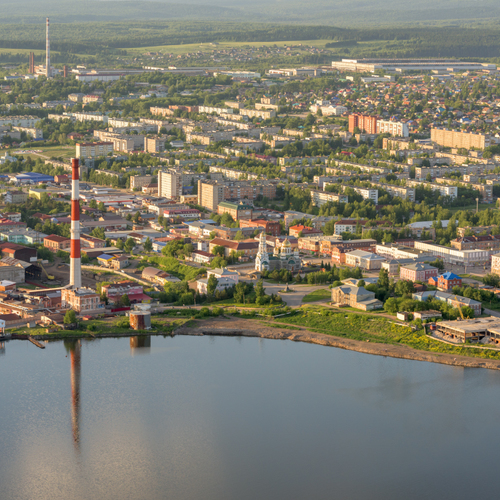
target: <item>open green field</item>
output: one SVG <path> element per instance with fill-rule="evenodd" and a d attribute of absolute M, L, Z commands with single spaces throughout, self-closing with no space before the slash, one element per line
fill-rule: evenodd
<path fill-rule="evenodd" d="M 312 292 L 303 297 L 302 302 L 307 303 L 312 302 L 323 301 L 327 301 L 331 300 L 331 290 L 327 288 L 325 289 L 320 289 Z"/>
<path fill-rule="evenodd" d="M 491 359 L 500 359 L 500 351 L 489 349 L 477 349 L 473 347 L 457 347 L 428 338 L 423 329 L 415 331 L 409 326 L 402 325 L 383 317 L 378 317 L 367 314 L 361 314 L 338 312 L 319 306 L 311 306 L 295 312 L 291 315 L 275 319 L 276 323 L 281 323 L 307 327 L 311 331 L 356 340 L 380 343 L 391 345 L 401 344 L 419 350 Z"/>
<path fill-rule="evenodd" d="M 41 152 L 25 154 L 26 153 L 18 153 L 25 157 L 29 157 L 33 159 L 41 158 L 44 159 L 49 159 L 52 157 L 62 157 L 66 159 L 69 159 L 75 156 L 76 148 L 72 145 L 70 146 L 36 146 L 31 148 L 26 148 L 26 151 L 31 151 L 36 150 Z M 8 151 L 10 155 L 14 154 L 18 151 L 22 151 L 25 149 L 18 147 L 14 148 L 10 148 Z"/>
<path fill-rule="evenodd" d="M 299 51 L 302 49 L 297 45 L 312 46 L 319 48 L 324 48 L 327 43 L 331 42 L 331 40 L 297 40 L 295 41 L 257 42 L 230 42 L 208 43 L 181 44 L 179 45 L 164 45 L 144 47 L 125 48 L 128 54 L 133 55 L 142 54 L 146 52 L 159 52 L 170 53 L 179 55 L 187 53 L 198 52 L 211 52 L 214 50 L 222 50 L 234 48 L 257 47 L 269 46 L 270 47 L 276 47 L 294 46 L 293 51 Z"/>

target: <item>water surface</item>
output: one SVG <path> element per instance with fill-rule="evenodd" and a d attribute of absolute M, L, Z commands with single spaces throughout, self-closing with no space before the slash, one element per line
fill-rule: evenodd
<path fill-rule="evenodd" d="M 259 499 L 433 499 L 498 498 L 497 459 L 500 441 L 497 426 L 500 421 L 500 372 L 380 357 L 309 344 L 251 338 L 187 337 L 141 339 L 127 338 L 74 342 L 51 342 L 44 351 L 27 342 L 10 341 L 0 356 L 0 499 L 40 500 Z"/>

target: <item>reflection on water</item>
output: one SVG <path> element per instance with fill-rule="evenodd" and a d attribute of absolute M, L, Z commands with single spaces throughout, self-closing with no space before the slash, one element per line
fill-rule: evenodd
<path fill-rule="evenodd" d="M 5 353 L 5 342 L 3 341 L 1 342 L 0 343 L 0 355 L 4 355 Z"/>
<path fill-rule="evenodd" d="M 130 337 L 130 347 L 132 355 L 141 354 L 149 354 L 151 347 L 151 335 L 142 335 L 140 336 L 136 336 Z"/>
<path fill-rule="evenodd" d="M 1 500 L 185 500 L 323 499 L 327 498 L 389 500 L 497 498 L 496 483 L 483 478 L 495 477 L 497 452 L 500 440 L 494 430 L 500 416 L 500 373 L 486 370 L 467 370 L 427 363 L 371 356 L 332 348 L 266 339 L 187 337 L 155 337 L 153 350 L 150 335 L 129 338 L 52 342 L 42 351 L 25 342 L 11 341 L 7 354 L 0 362 L 0 444 L 0 468 Z M 470 463 L 481 463 L 481 474 L 470 474 Z M 67 379 L 70 361 L 70 385 Z"/>
<path fill-rule="evenodd" d="M 64 343 L 67 350 L 70 354 L 71 366 L 71 420 L 72 424 L 73 444 L 78 452 L 80 449 L 80 393 L 81 371 L 81 347 L 80 340 L 65 340 Z"/>

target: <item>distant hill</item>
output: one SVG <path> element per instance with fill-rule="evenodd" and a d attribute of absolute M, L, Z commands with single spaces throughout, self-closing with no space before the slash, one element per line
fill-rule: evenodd
<path fill-rule="evenodd" d="M 8 0 L 2 2 L 0 13 L 0 23 L 37 23 L 46 16 L 53 18 L 55 22 L 73 22 L 77 21 L 104 22 L 123 20 L 208 20 L 312 24 L 316 23 L 339 26 L 361 26 L 416 24 L 424 26 L 431 24 L 448 24 L 491 23 L 500 18 L 500 2 L 496 0 L 414 0 L 410 1 L 396 0 L 350 0 L 186 0 L 181 3 L 170 2 L 166 0 L 149 1 L 93 0 L 20 0 L 16 2 Z"/>

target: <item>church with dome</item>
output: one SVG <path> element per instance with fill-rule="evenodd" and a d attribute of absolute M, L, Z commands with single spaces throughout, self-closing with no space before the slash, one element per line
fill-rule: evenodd
<path fill-rule="evenodd" d="M 266 235 L 263 231 L 260 235 L 259 246 L 259 250 L 255 262 L 255 271 L 269 271 L 285 269 L 294 273 L 300 271 L 302 267 L 302 262 L 298 250 L 292 251 L 291 244 L 288 239 L 285 239 L 280 250 L 276 244 L 273 254 L 270 254 L 267 250 Z"/>

